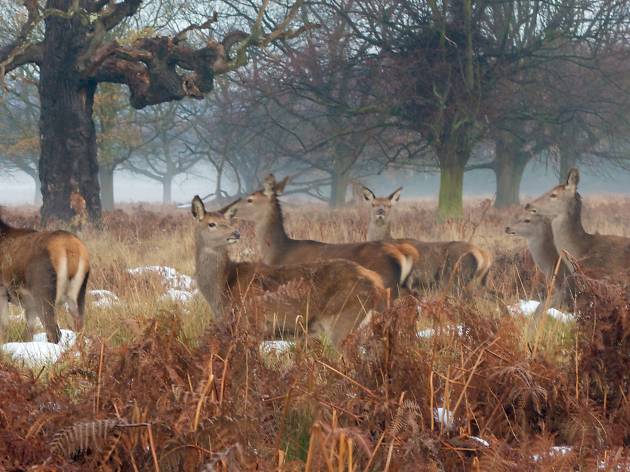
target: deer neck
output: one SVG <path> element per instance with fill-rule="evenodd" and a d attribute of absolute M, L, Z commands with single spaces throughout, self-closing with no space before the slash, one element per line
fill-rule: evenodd
<path fill-rule="evenodd" d="M 575 204 L 565 213 L 558 216 L 552 220 L 552 227 L 554 243 L 558 251 L 561 255 L 565 251 L 574 258 L 583 258 L 587 253 L 591 242 L 592 236 L 584 230 L 581 218 L 581 202 L 577 198 Z"/>
<path fill-rule="evenodd" d="M 367 237 L 367 241 L 380 241 L 384 240 L 391 239 L 391 225 L 389 221 L 381 223 L 377 223 L 374 219 L 371 219 L 368 226 Z"/>
<path fill-rule="evenodd" d="M 224 295 L 231 263 L 227 251 L 227 247 L 214 248 L 204 245 L 201 236 L 197 232 L 196 251 L 195 261 L 196 263 L 196 274 L 197 284 L 199 289 L 211 307 L 214 316 L 219 319 L 223 317 L 226 309 Z"/>
<path fill-rule="evenodd" d="M 282 210 L 279 202 L 276 198 L 272 203 L 267 217 L 258 223 L 255 228 L 257 241 L 259 252 L 262 256 L 262 260 L 267 264 L 274 264 L 281 256 L 285 251 L 286 247 L 290 240 L 285 231 Z"/>
<path fill-rule="evenodd" d="M 543 234 L 536 237 L 528 238 L 527 242 L 529 250 L 536 265 L 545 275 L 548 278 L 552 276 L 559 256 L 555 246 L 552 232 L 550 227 L 547 227 Z"/>

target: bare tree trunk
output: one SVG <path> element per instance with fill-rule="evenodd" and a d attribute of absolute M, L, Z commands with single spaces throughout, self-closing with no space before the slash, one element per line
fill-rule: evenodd
<path fill-rule="evenodd" d="M 163 204 L 168 204 L 172 203 L 172 184 L 173 176 L 167 173 L 162 180 L 162 188 L 163 192 L 162 201 Z"/>
<path fill-rule="evenodd" d="M 101 216 L 100 191 L 98 180 L 98 171 L 96 137 L 93 115 L 93 106 L 96 83 L 82 81 L 76 71 L 76 61 L 87 31 L 87 26 L 80 15 L 73 15 L 70 19 L 55 15 L 46 18 L 46 33 L 43 56 L 40 66 L 39 90 L 41 106 L 40 124 L 41 150 L 39 173 L 42 185 L 43 206 L 40 213 L 44 224 L 52 218 L 69 221 L 74 213 L 70 206 L 70 193 L 78 190 L 86 201 L 89 217 L 93 220 L 99 220 Z M 69 8 L 70 0 L 49 0 L 46 6 L 64 11 Z"/>
<path fill-rule="evenodd" d="M 437 147 L 436 151 L 438 156 L 440 168 L 440 184 L 438 206 L 438 216 L 440 219 L 459 218 L 463 217 L 463 186 L 465 165 L 469 159 L 469 151 L 467 147 L 458 145 L 454 142 L 448 142 Z M 459 138 L 454 136 L 450 139 L 454 141 Z"/>
<path fill-rule="evenodd" d="M 339 208 L 345 205 L 346 201 L 347 190 L 349 183 L 349 175 L 342 173 L 333 173 L 332 177 L 330 198 L 329 199 L 329 206 L 332 208 Z"/>
<path fill-rule="evenodd" d="M 34 205 L 37 206 L 41 206 L 42 202 L 42 198 L 41 183 L 39 178 L 40 177 L 36 175 L 32 176 L 35 184 L 34 201 Z"/>
<path fill-rule="evenodd" d="M 114 188 L 114 168 L 106 165 L 101 165 L 99 169 L 99 178 L 101 190 L 101 199 L 103 210 L 109 211 L 113 211 L 115 207 Z"/>
<path fill-rule="evenodd" d="M 505 139 L 497 139 L 496 144 L 494 168 L 497 186 L 495 204 L 495 208 L 505 208 L 520 205 L 520 186 L 525 169 L 531 157 L 531 155 L 514 145 L 514 143 Z"/>

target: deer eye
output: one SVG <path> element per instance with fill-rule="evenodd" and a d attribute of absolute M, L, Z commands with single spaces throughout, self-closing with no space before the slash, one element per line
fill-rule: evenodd
<path fill-rule="evenodd" d="M 247 200 L 248 203 L 252 203 L 253 201 L 253 197 L 249 197 Z"/>
<path fill-rule="evenodd" d="M 552 194 L 554 193 L 550 194 L 550 198 L 557 198 L 557 194 Z"/>
<path fill-rule="evenodd" d="M 215 228 L 216 227 L 216 223 L 212 222 L 207 225 L 211 228 Z"/>

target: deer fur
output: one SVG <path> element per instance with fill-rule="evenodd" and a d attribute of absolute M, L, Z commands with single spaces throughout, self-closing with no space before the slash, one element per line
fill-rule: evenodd
<path fill-rule="evenodd" d="M 368 187 L 363 186 L 363 199 L 370 204 L 370 216 L 367 235 L 368 241 L 389 241 L 414 245 L 420 256 L 408 281 L 408 287 L 413 288 L 429 288 L 437 286 L 443 286 L 451 281 L 453 276 L 457 276 L 462 285 L 485 285 L 488 273 L 493 261 L 492 255 L 487 251 L 473 244 L 462 241 L 453 241 L 443 242 L 439 241 L 429 242 L 412 239 L 393 239 L 391 232 L 391 219 L 393 205 L 399 201 L 402 187 L 398 188 L 387 197 L 377 197 Z"/>
<path fill-rule="evenodd" d="M 541 306 L 560 308 L 567 300 L 569 294 L 567 282 L 570 272 L 564 261 L 559 261 L 560 256 L 554 244 L 553 234 L 550 220 L 543 216 L 522 211 L 505 230 L 507 234 L 518 236 L 526 240 L 528 249 L 538 269 L 544 274 L 548 288 L 553 280 L 553 294 L 551 299 Z"/>
<path fill-rule="evenodd" d="M 350 261 L 338 260 L 279 266 L 269 266 L 263 263 L 245 262 L 235 262 L 229 258 L 227 246 L 240 240 L 240 234 L 230 222 L 232 215 L 228 207 L 218 212 L 207 212 L 200 198 L 196 195 L 192 202 L 192 213 L 197 223 L 195 231 L 196 249 L 196 275 L 199 289 L 210 305 L 215 316 L 223 320 L 235 308 L 242 308 L 249 321 L 255 321 L 266 335 L 294 334 L 302 332 L 302 325 L 311 336 L 325 334 L 337 347 L 353 329 L 361 324 L 374 309 L 382 310 L 386 295 L 381 276 Z"/>
<path fill-rule="evenodd" d="M 550 219 L 555 247 L 561 255 L 571 271 L 575 269 L 574 262 L 585 270 L 589 275 L 599 278 L 609 278 L 626 280 L 630 266 L 630 238 L 611 235 L 604 235 L 588 233 L 583 227 L 581 215 L 582 205 L 581 197 L 577 190 L 579 182 L 579 172 L 576 168 L 569 170 L 566 183 L 556 186 L 535 200 L 526 205 L 525 209 L 531 213 L 541 215 Z"/>
<path fill-rule="evenodd" d="M 46 330 L 49 342 L 59 343 L 60 331 L 54 310 L 65 303 L 74 320 L 76 329 L 81 331 L 84 318 L 86 289 L 90 268 L 88 251 L 80 239 L 71 233 L 64 231 L 37 231 L 32 229 L 14 228 L 0 219 L 0 335 L 5 332 L 8 321 L 8 307 L 9 301 L 22 304 L 25 310 L 29 336 L 33 334 L 35 319 L 39 318 Z"/>
<path fill-rule="evenodd" d="M 373 242 L 334 244 L 317 241 L 292 239 L 287 234 L 284 227 L 283 215 L 278 196 L 282 193 L 287 182 L 287 178 L 277 183 L 273 175 L 269 175 L 265 180 L 263 189 L 255 192 L 234 202 L 231 208 L 237 218 L 254 222 L 256 227 L 256 236 L 259 250 L 264 262 L 270 265 L 279 265 L 335 259 L 347 259 L 376 272 L 382 277 L 385 287 L 395 291 L 404 286 L 415 261 L 419 256 L 417 251 L 412 245 L 394 242 Z"/>

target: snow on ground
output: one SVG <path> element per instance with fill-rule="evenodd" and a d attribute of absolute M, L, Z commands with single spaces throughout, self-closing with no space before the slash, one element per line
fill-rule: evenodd
<path fill-rule="evenodd" d="M 291 341 L 279 340 L 270 340 L 266 341 L 262 341 L 259 346 L 260 354 L 269 354 L 273 353 L 278 355 L 284 353 L 288 352 L 293 346 L 294 348 L 295 343 Z"/>
<path fill-rule="evenodd" d="M 438 407 L 433 409 L 434 420 L 441 424 L 446 430 L 453 430 L 455 427 L 455 422 L 454 413 L 445 408 Z"/>
<path fill-rule="evenodd" d="M 166 293 L 161 296 L 161 300 L 165 300 L 184 303 L 191 301 L 194 296 L 196 291 L 194 292 L 186 290 L 180 290 L 172 288 L 169 288 Z"/>
<path fill-rule="evenodd" d="M 132 275 L 140 275 L 150 273 L 159 274 L 163 279 L 167 287 L 170 288 L 183 291 L 193 291 L 195 287 L 195 283 L 192 277 L 181 273 L 172 267 L 152 265 L 154 266 L 144 266 L 127 269 L 127 272 Z"/>
<path fill-rule="evenodd" d="M 89 293 L 94 299 L 91 305 L 101 308 L 106 308 L 121 304 L 118 296 L 112 292 L 107 290 L 99 289 L 94 290 L 90 290 Z"/>
<path fill-rule="evenodd" d="M 449 334 L 455 333 L 459 336 L 463 336 L 466 332 L 466 327 L 462 325 L 449 325 L 442 327 L 439 331 Z M 417 332 L 417 337 L 424 338 L 431 338 L 436 334 L 436 330 L 432 328 L 428 328 Z"/>
<path fill-rule="evenodd" d="M 514 314 L 522 314 L 526 316 L 530 316 L 534 314 L 539 306 L 541 302 L 534 300 L 520 300 L 518 303 L 509 307 L 510 312 Z M 566 322 L 574 320 L 574 315 L 571 313 L 565 313 L 553 308 L 549 308 L 547 311 L 547 314 L 552 317 L 561 322 Z"/>
<path fill-rule="evenodd" d="M 9 355 L 16 361 L 22 361 L 25 365 L 32 366 L 36 366 L 55 363 L 65 351 L 71 348 L 76 341 L 76 333 L 69 330 L 62 329 L 60 343 L 58 344 L 48 342 L 46 333 L 38 333 L 34 335 L 32 342 L 13 342 L 0 345 L 0 350 Z"/>
<path fill-rule="evenodd" d="M 572 452 L 572 447 L 568 446 L 554 446 L 549 449 L 546 455 L 550 457 L 566 455 Z M 541 461 L 545 457 L 538 454 L 533 454 L 530 458 L 532 461 L 537 462 Z"/>

